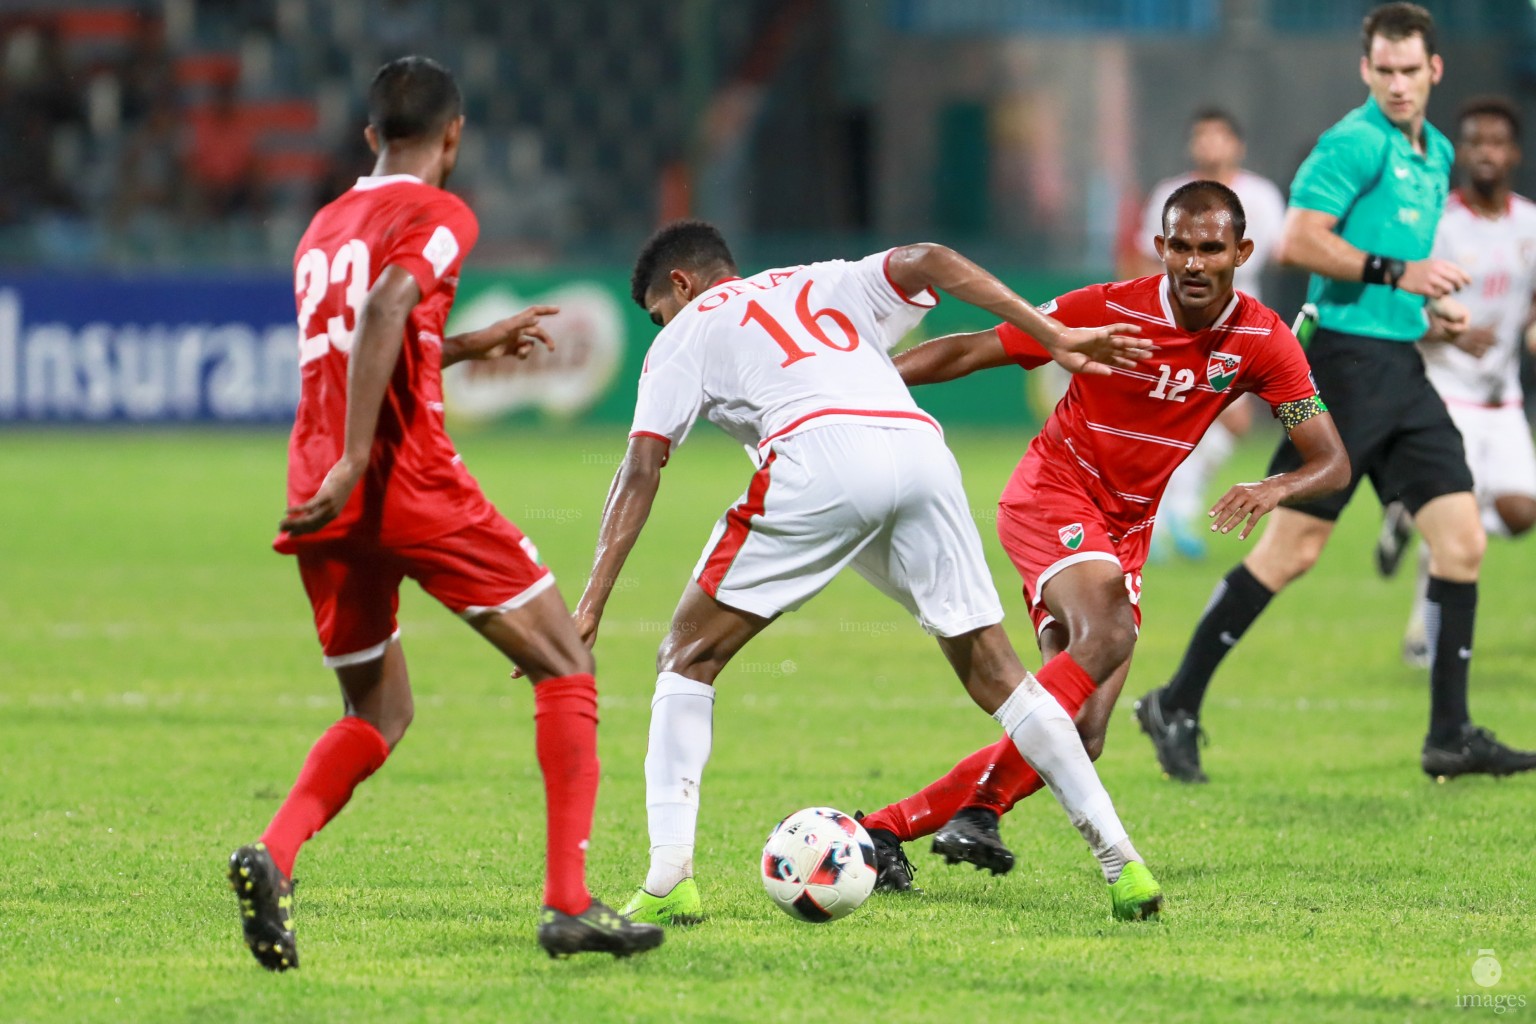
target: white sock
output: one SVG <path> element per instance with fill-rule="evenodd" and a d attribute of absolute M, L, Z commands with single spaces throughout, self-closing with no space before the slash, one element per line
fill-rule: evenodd
<path fill-rule="evenodd" d="M 660 673 L 653 698 L 647 754 L 645 761 L 646 799 L 651 859 L 644 888 L 654 895 L 665 895 L 692 873 L 701 776 L 711 754 L 714 687 L 671 673 Z"/>
<path fill-rule="evenodd" d="M 1168 523 L 1177 522 L 1186 526 L 1195 522 L 1208 510 L 1204 506 L 1204 494 L 1212 478 L 1235 450 L 1236 437 L 1219 422 L 1214 422 L 1192 452 L 1176 469 L 1168 481 L 1159 509 L 1159 520 Z"/>
<path fill-rule="evenodd" d="M 1098 858 L 1107 881 L 1114 884 L 1127 862 L 1140 860 L 1084 748 L 1074 723 L 1057 701 L 1043 689 L 1032 674 L 1027 673 L 1023 681 L 993 715 L 1013 741 L 1017 749 L 1042 778 Z"/>

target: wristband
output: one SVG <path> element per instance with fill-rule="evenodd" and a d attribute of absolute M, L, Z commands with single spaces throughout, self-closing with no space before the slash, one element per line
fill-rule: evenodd
<path fill-rule="evenodd" d="M 1367 284 L 1384 284 L 1394 289 L 1406 270 L 1406 264 L 1404 260 L 1373 254 L 1367 254 L 1362 270 L 1361 281 Z"/>

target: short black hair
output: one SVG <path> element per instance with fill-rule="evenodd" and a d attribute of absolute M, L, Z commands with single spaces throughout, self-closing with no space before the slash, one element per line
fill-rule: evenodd
<path fill-rule="evenodd" d="M 1479 116 L 1492 116 L 1502 118 L 1509 124 L 1513 138 L 1518 141 L 1521 134 L 1521 117 L 1518 109 L 1513 102 L 1505 97 L 1496 95 L 1484 95 L 1470 98 L 1461 108 L 1458 115 L 1458 124 L 1465 122 L 1469 118 Z"/>
<path fill-rule="evenodd" d="M 736 263 L 722 234 L 712 224 L 699 220 L 679 220 L 663 226 L 645 243 L 636 259 L 631 280 L 631 297 L 638 306 L 646 310 L 645 295 L 675 269 L 698 271 L 722 270 L 734 274 Z"/>
<path fill-rule="evenodd" d="M 462 109 L 462 97 L 452 75 L 446 68 L 429 58 L 413 55 L 396 59 L 382 66 L 375 75 L 369 90 L 368 102 L 369 122 L 384 143 L 425 138 L 440 130 L 459 115 Z"/>
<path fill-rule="evenodd" d="M 1210 106 L 1196 110 L 1189 120 L 1191 129 L 1202 122 L 1217 121 L 1222 122 L 1237 139 L 1243 140 L 1244 136 L 1240 125 L 1235 116 L 1225 109 L 1217 106 Z"/>
<path fill-rule="evenodd" d="M 1422 36 L 1427 56 L 1437 54 L 1436 30 L 1433 18 L 1427 9 L 1417 4 L 1405 2 L 1392 2 L 1375 7 L 1365 17 L 1362 24 L 1362 41 L 1364 53 L 1369 56 L 1373 38 L 1379 35 L 1391 41 L 1397 41 L 1409 38 L 1416 34 Z"/>
<path fill-rule="evenodd" d="M 1236 241 L 1241 241 L 1245 237 L 1246 215 L 1240 199 L 1232 189 L 1214 180 L 1200 179 L 1181 185 L 1170 194 L 1164 203 L 1161 223 L 1166 237 L 1169 212 L 1177 208 L 1189 213 L 1199 213 L 1218 208 L 1224 208 L 1230 213 Z"/>

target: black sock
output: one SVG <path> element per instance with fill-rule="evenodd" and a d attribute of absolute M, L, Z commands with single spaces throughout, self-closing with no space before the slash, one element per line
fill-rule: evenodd
<path fill-rule="evenodd" d="M 1217 586 L 1192 636 L 1181 664 L 1159 698 L 1164 711 L 1183 710 L 1198 716 L 1205 692 L 1219 663 L 1266 607 L 1273 594 L 1240 563 Z"/>
<path fill-rule="evenodd" d="M 1470 719 L 1468 707 L 1468 677 L 1474 631 L 1477 597 L 1477 584 L 1451 581 L 1431 576 L 1426 593 L 1426 626 L 1432 645 L 1433 659 L 1430 676 L 1431 704 L 1429 738 L 1432 743 L 1445 744 L 1459 740 L 1463 727 Z"/>

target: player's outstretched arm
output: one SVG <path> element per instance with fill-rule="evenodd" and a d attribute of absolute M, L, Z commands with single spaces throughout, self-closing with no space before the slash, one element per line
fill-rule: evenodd
<path fill-rule="evenodd" d="M 1339 217 L 1320 211 L 1291 206 L 1287 212 L 1281 239 L 1275 255 L 1280 263 L 1342 281 L 1387 284 L 1412 293 L 1434 298 L 1446 296 L 1469 283 L 1471 279 L 1465 270 L 1451 262 L 1434 258 L 1410 261 L 1386 260 L 1357 248 L 1335 232 Z"/>
<path fill-rule="evenodd" d="M 1296 470 L 1272 476 L 1258 482 L 1236 484 L 1212 507 L 1212 532 L 1228 533 L 1241 527 L 1240 538 L 1247 539 L 1262 517 L 1281 504 L 1295 504 L 1315 499 L 1342 489 L 1350 481 L 1351 467 L 1346 450 L 1330 414 L 1323 409 L 1320 399 L 1312 398 L 1280 406 L 1280 415 L 1287 428 L 1289 436 L 1304 461 Z"/>
<path fill-rule="evenodd" d="M 606 603 L 629 555 L 647 520 L 660 485 L 660 473 L 668 452 L 668 442 L 656 437 L 642 435 L 630 438 L 628 449 L 611 485 L 603 510 L 592 571 L 575 609 L 574 618 L 583 642 L 590 647 L 594 644 Z"/>
<path fill-rule="evenodd" d="M 1057 361 L 1073 373 L 1108 374 L 1113 366 L 1132 368 L 1152 353 L 1151 343 L 1136 336 L 1141 328 L 1126 323 L 1093 328 L 1069 328 L 1037 309 L 980 266 L 946 246 L 927 242 L 893 248 L 885 265 L 892 281 L 909 295 L 932 287 L 984 310 L 1030 334 Z"/>
<path fill-rule="evenodd" d="M 547 350 L 553 351 L 555 345 L 540 323 L 542 317 L 556 315 L 560 307 L 548 305 L 535 305 L 481 329 L 448 337 L 443 340 L 441 365 L 445 367 L 464 360 L 482 360 L 510 356 L 521 359 L 526 358 L 537 344 L 543 344 Z"/>
<path fill-rule="evenodd" d="M 368 293 L 358 314 L 349 360 L 343 453 L 327 474 L 316 494 L 303 504 L 289 508 L 279 528 L 297 536 L 319 530 L 339 514 L 366 471 L 376 431 L 379 413 L 403 344 L 406 319 L 421 297 L 418 283 L 409 272 L 393 264 L 383 270 Z"/>
<path fill-rule="evenodd" d="M 950 381 L 982 370 L 1008 365 L 1013 361 L 1007 354 L 995 328 L 984 332 L 949 335 L 927 341 L 895 356 L 894 362 L 905 384 L 912 386 Z"/>

